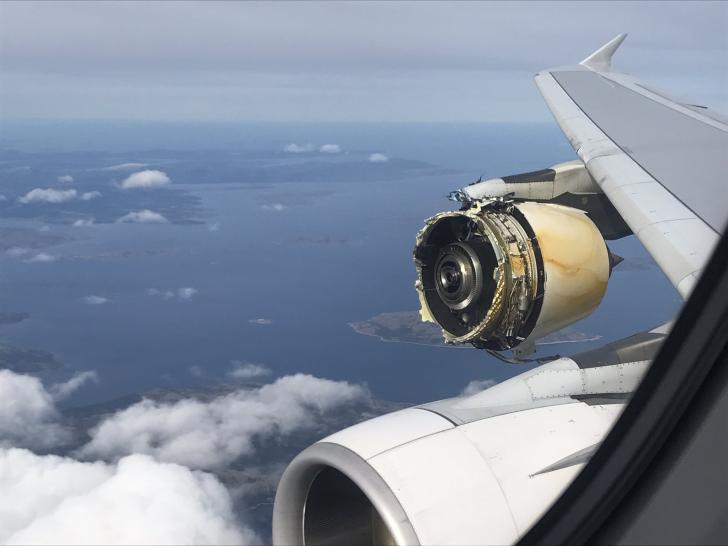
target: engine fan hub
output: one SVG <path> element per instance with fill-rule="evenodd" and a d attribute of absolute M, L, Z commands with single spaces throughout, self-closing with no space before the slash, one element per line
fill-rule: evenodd
<path fill-rule="evenodd" d="M 454 310 L 462 310 L 469 306 L 480 294 L 482 290 L 482 270 L 480 260 L 471 246 L 466 243 L 455 243 L 445 247 L 440 251 L 435 268 L 435 282 L 438 295 L 447 306 Z"/>

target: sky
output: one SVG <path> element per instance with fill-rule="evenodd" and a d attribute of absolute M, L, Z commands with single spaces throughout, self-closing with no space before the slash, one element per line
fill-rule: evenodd
<path fill-rule="evenodd" d="M 355 2 L 340 3 L 90 2 L 1 3 L 0 8 L 0 118 L 315 122 L 320 121 L 432 121 L 539 122 L 551 119 L 532 81 L 533 73 L 545 67 L 576 63 L 621 31 L 631 34 L 615 58 L 615 69 L 635 75 L 672 94 L 727 112 L 728 103 L 728 2 L 455 3 Z"/>

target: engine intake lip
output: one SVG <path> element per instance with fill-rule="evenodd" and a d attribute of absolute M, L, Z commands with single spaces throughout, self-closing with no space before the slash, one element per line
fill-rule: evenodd
<path fill-rule="evenodd" d="M 420 542 L 412 524 L 396 496 L 381 476 L 360 456 L 346 447 L 334 443 L 319 442 L 302 451 L 289 465 L 284 472 L 276 492 L 273 513 L 273 543 L 277 546 L 310 544 L 316 540 L 306 540 L 305 519 L 306 506 L 311 488 L 319 474 L 328 468 L 332 468 L 345 475 L 364 494 L 378 514 L 396 544 L 418 546 Z"/>

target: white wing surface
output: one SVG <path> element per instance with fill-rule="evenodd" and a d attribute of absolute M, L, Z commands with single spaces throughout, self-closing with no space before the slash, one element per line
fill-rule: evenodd
<path fill-rule="evenodd" d="M 536 84 L 558 123 L 591 175 L 682 296 L 688 296 L 725 226 L 728 179 L 728 124 L 726 120 L 702 107 L 679 102 L 640 83 L 632 77 L 611 71 L 611 58 L 626 36 L 620 35 L 575 66 L 560 67 L 542 71 L 535 75 Z"/>

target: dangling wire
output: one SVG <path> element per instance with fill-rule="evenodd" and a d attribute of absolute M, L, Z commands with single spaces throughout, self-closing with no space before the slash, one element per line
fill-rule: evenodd
<path fill-rule="evenodd" d="M 523 358 L 511 358 L 507 357 L 496 351 L 491 349 L 485 349 L 487 353 L 499 360 L 509 364 L 526 364 L 533 363 L 544 364 L 562 358 L 560 354 L 543 357 L 527 359 Z"/>

